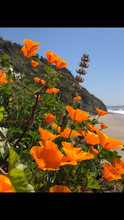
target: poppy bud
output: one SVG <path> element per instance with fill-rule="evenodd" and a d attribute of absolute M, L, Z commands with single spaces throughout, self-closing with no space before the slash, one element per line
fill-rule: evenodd
<path fill-rule="evenodd" d="M 62 119 L 64 115 L 63 113 L 64 109 L 60 112 L 59 117 L 59 119 Z"/>
<path fill-rule="evenodd" d="M 90 66 L 88 65 L 84 62 L 77 62 L 79 63 L 77 64 L 83 68 L 88 68 Z"/>
<path fill-rule="evenodd" d="M 73 99 L 70 98 L 68 101 L 68 102 L 70 106 L 74 103 Z"/>
<path fill-rule="evenodd" d="M 76 72 L 82 75 L 86 75 L 88 73 L 83 69 L 79 69 L 77 70 L 76 68 Z"/>

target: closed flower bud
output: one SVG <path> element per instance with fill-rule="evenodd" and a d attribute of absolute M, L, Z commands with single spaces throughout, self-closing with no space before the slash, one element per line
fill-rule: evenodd
<path fill-rule="evenodd" d="M 68 101 L 68 102 L 70 106 L 74 103 L 73 99 L 70 98 Z"/>
<path fill-rule="evenodd" d="M 72 91 L 71 94 L 72 98 L 77 97 L 79 95 L 76 91 Z"/>
<path fill-rule="evenodd" d="M 76 68 L 76 72 L 82 75 L 86 75 L 88 73 L 83 69 L 79 69 L 77 70 Z"/>
<path fill-rule="evenodd" d="M 83 61 L 88 62 L 91 60 L 89 58 L 81 57 L 82 62 Z"/>
<path fill-rule="evenodd" d="M 83 54 L 84 58 L 88 58 L 89 56 L 90 55 Z"/>
<path fill-rule="evenodd" d="M 81 78 L 83 77 L 76 75 L 75 80 L 78 82 L 84 82 L 84 79 Z"/>
<path fill-rule="evenodd" d="M 82 86 L 78 85 L 80 84 L 73 83 L 73 86 L 74 88 L 80 90 L 78 89 L 82 89 Z"/>
<path fill-rule="evenodd" d="M 88 65 L 84 62 L 77 62 L 79 63 L 77 64 L 83 68 L 88 68 L 90 66 Z"/>
<path fill-rule="evenodd" d="M 59 119 L 62 119 L 64 115 L 63 113 L 64 109 L 60 112 L 59 117 Z"/>

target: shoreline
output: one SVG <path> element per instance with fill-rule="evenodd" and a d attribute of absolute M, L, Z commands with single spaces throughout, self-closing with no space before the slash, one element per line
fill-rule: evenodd
<path fill-rule="evenodd" d="M 124 144 L 124 118 L 123 116 L 119 116 L 115 114 L 107 113 L 107 115 L 100 116 L 99 119 L 97 114 L 97 116 L 95 115 L 96 116 L 91 116 L 91 118 L 95 118 L 94 117 L 97 119 L 98 117 L 98 121 L 103 123 L 109 127 L 105 129 L 101 129 L 103 130 L 101 131 L 109 137 L 112 137 L 118 140 L 121 140 Z M 123 150 L 116 148 L 118 149 L 114 148 L 116 149 L 112 149 L 115 150 L 119 153 L 118 154 L 122 156 L 121 160 L 124 162 L 124 151 L 121 151 Z M 95 126 L 100 129 L 101 128 L 100 124 L 96 124 Z"/>

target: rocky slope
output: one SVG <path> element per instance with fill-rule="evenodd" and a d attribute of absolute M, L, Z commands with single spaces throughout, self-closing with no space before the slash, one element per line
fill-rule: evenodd
<path fill-rule="evenodd" d="M 73 75 L 72 74 L 67 68 L 63 68 L 59 70 L 57 70 L 56 66 L 49 63 L 48 63 L 47 59 L 43 57 L 39 57 L 39 54 L 35 54 L 37 55 L 33 57 L 27 59 L 27 62 L 25 68 L 25 75 L 29 78 L 31 79 L 32 83 L 34 83 L 33 77 L 38 77 L 44 79 L 44 74 L 46 73 L 44 69 L 45 65 L 50 67 L 62 75 L 62 77 L 60 77 L 60 83 L 58 80 L 57 85 L 56 87 L 60 89 L 61 96 L 60 97 L 61 101 L 68 104 L 68 100 L 70 97 L 71 92 L 74 91 L 72 84 L 76 82 Z M 83 88 L 79 91 L 79 95 L 80 95 L 82 99 L 80 103 L 80 109 L 84 110 L 89 112 L 90 110 L 94 115 L 96 113 L 96 109 L 97 107 L 101 109 L 106 111 L 107 110 L 105 104 L 99 99 L 92 94 L 91 94 L 84 88 Z M 4 38 L 0 37 L 0 56 L 1 58 L 2 54 L 7 54 L 10 58 L 10 65 L 13 65 L 13 63 L 17 55 L 18 51 L 22 46 L 22 45 L 16 43 L 12 43 L 8 41 L 2 39 Z M 18 73 L 22 72 L 24 61 L 24 57 L 22 52 L 20 52 L 18 58 L 14 67 L 14 71 Z M 39 62 L 39 66 L 35 67 L 34 76 L 32 77 L 30 73 L 33 71 L 31 64 L 31 59 L 32 59 L 38 62 Z M 0 65 L 0 70 L 6 72 L 8 69 L 3 70 Z"/>

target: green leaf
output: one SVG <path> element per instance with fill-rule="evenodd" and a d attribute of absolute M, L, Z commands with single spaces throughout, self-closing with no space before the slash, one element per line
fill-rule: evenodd
<path fill-rule="evenodd" d="M 25 176 L 24 171 L 16 168 L 14 168 L 10 171 L 9 176 L 10 180 L 12 184 L 12 186 L 15 192 L 26 192 L 28 191 L 27 182 Z"/>
<path fill-rule="evenodd" d="M 39 136 L 37 132 L 33 131 L 30 130 L 29 133 L 30 136 L 35 139 L 39 138 Z"/>
<path fill-rule="evenodd" d="M 47 73 L 50 74 L 52 71 L 53 70 L 49 67 L 45 66 L 44 68 Z"/>
<path fill-rule="evenodd" d="M 9 68 L 10 68 L 10 66 L 6 61 L 2 60 L 1 63 L 2 63 L 2 67 Z"/>
<path fill-rule="evenodd" d="M 18 165 L 20 157 L 19 156 L 13 149 L 9 149 L 9 172 L 10 172 L 12 168 Z"/>
<path fill-rule="evenodd" d="M 98 189 L 100 188 L 100 186 L 96 180 L 92 178 L 91 177 L 88 181 L 87 187 L 89 188 Z"/>
<path fill-rule="evenodd" d="M 100 122 L 95 119 L 94 118 L 91 122 L 93 125 L 98 124 L 100 124 L 98 123 Z"/>
<path fill-rule="evenodd" d="M 0 112 L 3 111 L 4 111 L 4 107 L 2 105 L 0 108 Z"/>
<path fill-rule="evenodd" d="M 118 152 L 116 151 L 105 150 L 101 152 L 101 154 L 103 157 L 105 159 L 112 164 L 114 158 L 119 158 L 119 159 L 123 156 L 118 155 Z"/>
<path fill-rule="evenodd" d="M 7 75 L 10 80 L 12 78 L 12 74 L 10 69 L 7 71 Z"/>
<path fill-rule="evenodd" d="M 5 54 L 2 55 L 2 60 L 9 60 L 9 57 Z"/>
<path fill-rule="evenodd" d="M 35 91 L 39 89 L 35 86 L 31 84 L 32 85 L 28 85 L 29 88 L 33 91 Z M 29 90 L 29 92 L 30 92 L 30 91 Z"/>
<path fill-rule="evenodd" d="M 44 100 L 47 105 L 56 106 L 58 105 L 55 103 L 55 99 L 49 95 L 46 96 L 48 97 L 44 99 Z"/>
<path fill-rule="evenodd" d="M 3 92 L 8 94 L 11 95 L 12 93 L 12 89 L 11 91 L 10 87 L 4 87 L 3 90 Z"/>
<path fill-rule="evenodd" d="M 3 113 L 0 112 L 0 122 L 3 118 Z"/>

